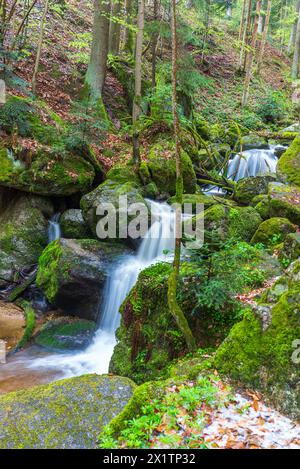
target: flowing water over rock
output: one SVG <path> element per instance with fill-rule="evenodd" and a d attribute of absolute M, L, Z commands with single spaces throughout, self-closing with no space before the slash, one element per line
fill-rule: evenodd
<path fill-rule="evenodd" d="M 60 238 L 61 236 L 61 230 L 59 222 L 60 217 L 60 213 L 55 213 L 49 222 L 48 233 L 48 242 L 50 243 Z"/>
<path fill-rule="evenodd" d="M 93 342 L 87 349 L 79 353 L 67 354 L 53 354 L 35 358 L 27 355 L 25 360 L 18 358 L 18 363 L 30 371 L 39 371 L 43 375 L 47 370 L 51 373 L 62 373 L 63 377 L 77 376 L 88 373 L 107 373 L 110 361 L 116 341 L 115 334 L 120 322 L 120 315 L 119 310 L 122 303 L 137 280 L 139 273 L 148 266 L 160 260 L 166 260 L 169 252 L 174 250 L 174 228 L 175 214 L 168 204 L 149 201 L 152 217 L 154 221 L 135 255 L 129 255 L 118 265 L 114 268 L 111 275 L 108 279 L 105 289 L 104 299 L 99 327 Z M 58 225 L 58 221 L 52 221 Z M 8 362 L 7 367 L 11 366 Z"/>

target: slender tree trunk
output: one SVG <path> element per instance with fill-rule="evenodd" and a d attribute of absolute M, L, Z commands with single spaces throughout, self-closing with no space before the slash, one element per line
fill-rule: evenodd
<path fill-rule="evenodd" d="M 48 10 L 49 0 L 45 0 L 44 9 L 40 25 L 38 44 L 36 57 L 33 76 L 32 79 L 32 89 L 34 96 L 36 93 L 36 84 L 37 76 L 39 68 L 41 55 L 42 47 L 44 36 L 45 27 L 47 14 Z"/>
<path fill-rule="evenodd" d="M 90 60 L 85 80 L 88 86 L 92 99 L 99 99 L 102 95 L 106 74 L 107 64 L 109 29 L 110 1 L 108 0 L 94 0 L 94 15 L 93 36 L 91 50 Z"/>
<path fill-rule="evenodd" d="M 151 70 L 152 80 L 152 88 L 156 88 L 156 57 L 157 47 L 159 35 L 157 29 L 157 25 L 155 25 L 155 32 L 153 33 L 151 49 L 152 49 L 152 60 L 151 58 L 152 65 Z M 154 12 L 153 10 L 154 16 L 154 21 L 156 21 L 157 23 L 158 17 L 158 11 L 159 9 L 158 0 L 154 0 Z"/>
<path fill-rule="evenodd" d="M 124 46 L 124 51 L 128 53 L 128 54 L 132 56 L 133 55 L 134 43 L 134 35 L 133 31 L 128 28 L 125 29 Z M 125 6 L 126 12 L 126 20 L 127 24 L 132 24 L 133 1 L 134 0 L 126 0 Z"/>
<path fill-rule="evenodd" d="M 295 41 L 295 45 L 293 57 L 292 68 L 291 75 L 292 79 L 297 79 L 298 77 L 299 62 L 300 52 L 300 11 L 299 9 L 298 18 L 296 32 Z"/>
<path fill-rule="evenodd" d="M 243 33 L 245 25 L 245 18 L 246 10 L 247 0 L 243 0 L 242 13 L 240 24 L 239 37 L 239 41 L 241 41 L 243 37 Z"/>
<path fill-rule="evenodd" d="M 300 8 L 300 0 L 298 0 L 296 4 L 295 11 L 297 16 L 292 26 L 287 52 L 289 55 L 293 52 L 295 44 L 296 35 L 298 19 Z"/>
<path fill-rule="evenodd" d="M 120 19 L 121 9 L 122 5 L 121 0 L 112 0 L 111 11 L 111 15 L 109 31 L 109 52 L 114 55 L 118 55 L 119 53 L 120 41 L 120 37 L 121 27 L 120 22 L 119 22 L 114 19 Z"/>
<path fill-rule="evenodd" d="M 267 38 L 268 31 L 269 27 L 270 17 L 272 5 L 272 0 L 268 0 L 265 22 L 260 48 L 257 64 L 257 68 L 258 74 L 260 74 L 261 68 L 261 67 L 263 60 L 265 49 Z"/>
<path fill-rule="evenodd" d="M 133 126 L 133 159 L 136 164 L 140 163 L 139 133 L 137 126 L 141 111 L 142 75 L 142 56 L 143 48 L 144 26 L 145 0 L 138 0 L 138 14 L 137 25 L 138 29 L 136 37 L 135 67 L 135 92 L 134 97 L 132 118 Z"/>
<path fill-rule="evenodd" d="M 246 23 L 244 31 L 242 47 L 241 46 L 240 59 L 239 68 L 244 70 L 245 72 L 247 57 L 247 51 L 245 54 L 245 47 L 247 44 L 247 40 L 250 33 L 251 25 L 251 20 L 252 4 L 252 0 L 248 0 L 248 6 Z"/>
<path fill-rule="evenodd" d="M 195 340 L 191 331 L 189 325 L 183 312 L 178 304 L 176 296 L 179 275 L 182 237 L 181 232 L 181 212 L 183 189 L 183 181 L 181 167 L 181 159 L 179 129 L 179 120 L 177 104 L 177 47 L 176 0 L 172 0 L 171 31 L 172 29 L 172 101 L 174 128 L 175 149 L 176 167 L 176 201 L 179 209 L 176 210 L 175 231 L 175 249 L 173 266 L 173 270 L 169 277 L 168 286 L 168 305 L 171 313 L 184 337 L 189 350 L 195 349 Z"/>
<path fill-rule="evenodd" d="M 251 44 L 251 48 L 249 52 L 248 59 L 246 67 L 246 74 L 243 93 L 242 102 L 242 107 L 246 106 L 248 102 L 249 94 L 250 83 L 252 75 L 252 70 L 253 62 L 255 54 L 257 41 L 258 24 L 261 8 L 262 0 L 257 0 L 256 7 L 256 14 L 254 22 L 252 37 Z"/>

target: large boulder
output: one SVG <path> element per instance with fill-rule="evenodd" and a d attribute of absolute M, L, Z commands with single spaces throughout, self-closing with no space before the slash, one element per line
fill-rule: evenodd
<path fill-rule="evenodd" d="M 287 219 L 283 218 L 271 218 L 261 223 L 251 240 L 252 243 L 261 243 L 268 247 L 273 247 L 283 241 L 288 234 L 296 232 L 296 226 Z"/>
<path fill-rule="evenodd" d="M 249 205 L 254 198 L 259 195 L 266 194 L 268 193 L 268 184 L 271 182 L 276 180 L 276 177 L 272 175 L 260 175 L 262 176 L 249 177 L 238 181 L 235 187 L 234 198 L 238 203 L 243 204 Z"/>
<path fill-rule="evenodd" d="M 269 149 L 270 147 L 268 142 L 264 137 L 260 137 L 256 135 L 247 135 L 242 137 L 241 142 L 243 150 L 244 151 L 255 149 Z"/>
<path fill-rule="evenodd" d="M 296 184 L 294 185 L 300 186 L 300 137 L 296 137 L 290 146 L 286 151 L 281 157 L 278 163 L 277 168 L 277 174 L 280 181 L 287 183 Z"/>
<path fill-rule="evenodd" d="M 296 232 L 298 233 L 291 233 L 286 236 L 282 249 L 280 253 L 280 257 L 282 260 L 286 259 L 290 261 L 296 260 L 300 258 L 300 232 Z"/>
<path fill-rule="evenodd" d="M 106 280 L 109 275 L 112 262 L 116 262 L 126 251 L 123 246 L 115 244 L 103 243 L 96 240 L 82 240 L 60 239 L 49 244 L 40 257 L 37 278 L 37 284 L 44 292 L 49 302 L 58 307 L 68 314 L 80 317 L 80 318 L 97 321 L 100 306 L 103 296 L 103 290 Z"/>
<path fill-rule="evenodd" d="M 264 201 L 265 205 L 267 202 L 268 213 L 269 217 L 278 217 L 287 218 L 293 223 L 300 225 L 300 189 L 296 186 L 292 186 L 274 182 L 269 184 L 268 195 L 268 199 Z"/>
<path fill-rule="evenodd" d="M 0 147 L 0 185 L 39 195 L 50 196 L 67 196 L 72 194 L 85 192 L 90 188 L 95 176 L 95 172 L 92 164 L 82 157 L 68 153 L 61 155 L 43 148 L 33 154 L 26 153 L 14 154 L 9 150 L 4 147 Z"/>
<path fill-rule="evenodd" d="M 103 427 L 109 423 L 113 418 L 121 412 L 131 397 L 135 388 L 135 384 L 127 378 L 112 376 L 84 375 L 84 376 L 58 381 L 48 385 L 39 386 L 23 391 L 14 392 L 0 397 L 0 448 L 5 449 L 96 449 L 98 436 Z"/>
<path fill-rule="evenodd" d="M 63 237 L 71 239 L 88 239 L 91 233 L 83 217 L 81 209 L 68 209 L 61 215 L 60 220 L 60 225 Z"/>
<path fill-rule="evenodd" d="M 300 260 L 291 265 L 287 273 L 278 280 L 263 297 L 254 309 L 246 313 L 242 321 L 234 325 L 229 335 L 217 351 L 214 361 L 214 366 L 220 371 L 228 375 L 233 379 L 246 385 L 264 392 L 264 398 L 268 398 L 277 408 L 296 419 L 300 418 L 300 404 L 299 399 L 300 391 L 298 354 L 296 349 L 299 345 L 300 329 Z"/>
<path fill-rule="evenodd" d="M 217 204 L 207 209 L 192 219 L 193 229 L 197 224 L 195 223 L 203 220 L 204 226 L 205 242 L 218 246 L 219 243 L 231 238 L 238 239 L 249 242 L 262 221 L 262 219 L 257 211 L 252 207 L 233 207 Z"/>
<path fill-rule="evenodd" d="M 119 237 L 120 230 L 125 230 L 127 233 L 127 224 L 136 217 L 136 214 L 132 214 L 128 209 L 127 213 L 127 217 L 120 217 L 120 213 L 124 213 L 121 205 L 120 207 L 120 197 L 126 197 L 128 207 L 133 204 L 141 204 L 148 208 L 148 206 L 142 195 L 141 187 L 133 182 L 120 183 L 109 179 L 97 187 L 96 189 L 82 197 L 80 205 L 84 219 L 95 237 L 97 236 L 97 224 L 103 217 L 103 215 L 97 215 L 97 208 L 103 204 L 111 203 L 116 212 L 116 238 Z M 135 246 L 136 241 L 124 236 L 125 237 L 120 240 Z M 109 241 L 114 241 L 111 239 L 106 239 Z"/>
<path fill-rule="evenodd" d="M 41 330 L 36 335 L 34 338 L 36 344 L 52 351 L 58 352 L 63 351 L 78 350 L 86 348 L 91 343 L 97 327 L 95 322 L 81 319 L 66 317 L 61 317 L 59 318 L 52 319 L 42 326 Z"/>
<path fill-rule="evenodd" d="M 46 217 L 51 211 L 52 207 L 50 203 L 39 197 L 23 195 L 15 195 L 0 216 L 0 287 L 6 287 L 13 283 L 17 284 L 21 273 L 31 269 L 36 264 L 41 253 L 47 244 L 48 238 L 48 223 Z"/>
<path fill-rule="evenodd" d="M 157 143 L 151 147 L 149 151 L 147 163 L 151 178 L 153 180 L 161 194 L 172 196 L 176 194 L 176 167 L 174 143 L 167 141 Z M 195 193 L 197 186 L 197 182 L 195 172 L 190 157 L 183 150 L 181 153 L 181 165 L 184 188 L 184 192 L 191 194 Z"/>

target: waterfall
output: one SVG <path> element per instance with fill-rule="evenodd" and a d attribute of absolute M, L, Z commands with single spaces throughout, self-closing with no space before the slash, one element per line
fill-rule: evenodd
<path fill-rule="evenodd" d="M 100 323 L 92 344 L 85 350 L 79 353 L 59 355 L 52 355 L 35 360 L 29 364 L 29 368 L 51 368 L 63 372 L 65 377 L 69 377 L 89 373 L 96 373 L 100 374 L 108 372 L 109 363 L 116 343 L 115 333 L 120 323 L 120 317 L 119 308 L 136 282 L 139 274 L 143 269 L 160 260 L 168 260 L 167 253 L 174 250 L 175 241 L 174 234 L 175 215 L 171 207 L 165 203 L 160 203 L 148 201 L 154 221 L 142 242 L 136 254 L 126 256 L 119 264 L 115 266 L 107 280 L 104 290 L 104 295 Z"/>
<path fill-rule="evenodd" d="M 276 151 L 285 147 L 280 146 L 270 145 L 270 149 L 254 149 L 246 150 L 241 153 L 235 155 L 228 163 L 226 171 L 227 178 L 236 181 L 244 178 L 267 174 L 276 173 L 276 169 L 278 161 L 276 154 Z M 223 189 L 210 185 L 203 189 L 203 192 L 208 195 L 222 195 L 226 193 Z"/>
<path fill-rule="evenodd" d="M 61 231 L 59 222 L 60 214 L 61 213 L 55 213 L 49 222 L 48 233 L 48 242 L 50 243 L 60 238 L 61 236 Z"/>

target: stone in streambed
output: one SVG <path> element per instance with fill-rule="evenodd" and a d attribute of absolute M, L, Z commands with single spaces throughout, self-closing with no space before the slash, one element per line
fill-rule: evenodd
<path fill-rule="evenodd" d="M 37 278 L 37 285 L 42 289 L 50 303 L 61 309 L 66 313 L 72 315 L 85 319 L 96 321 L 98 317 L 100 305 L 103 298 L 103 290 L 106 280 L 110 273 L 112 263 L 117 261 L 129 251 L 121 245 L 105 243 L 95 240 L 87 239 L 83 240 L 60 239 L 49 244 L 40 257 Z"/>
<path fill-rule="evenodd" d="M 79 209 L 68 209 L 61 215 L 60 219 L 60 223 L 62 234 L 64 238 L 75 239 L 88 239 L 91 233 L 82 215 L 82 211 Z"/>
<path fill-rule="evenodd" d="M 135 384 L 128 378 L 113 376 L 84 375 L 79 377 L 58 381 L 48 385 L 37 386 L 28 390 L 10 393 L 0 398 L 0 448 L 5 449 L 90 449 L 97 448 L 98 435 L 104 426 L 120 413 L 130 399 L 135 388 Z"/>

